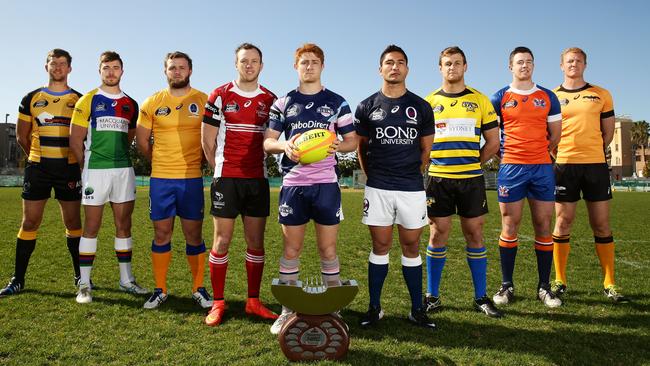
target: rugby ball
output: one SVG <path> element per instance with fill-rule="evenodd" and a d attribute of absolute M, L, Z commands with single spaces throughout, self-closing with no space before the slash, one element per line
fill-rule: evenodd
<path fill-rule="evenodd" d="M 299 157 L 299 162 L 302 164 L 311 164 L 325 159 L 328 155 L 328 151 L 330 146 L 337 137 L 336 134 L 328 130 L 322 129 L 313 129 L 303 133 L 294 141 Z"/>

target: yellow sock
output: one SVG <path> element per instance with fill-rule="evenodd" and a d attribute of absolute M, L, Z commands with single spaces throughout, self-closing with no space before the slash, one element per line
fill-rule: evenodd
<path fill-rule="evenodd" d="M 167 251 L 165 252 L 152 252 L 151 254 L 153 267 L 154 277 L 156 288 L 162 288 L 163 293 L 167 293 L 166 281 L 168 269 L 171 261 L 171 251 Z"/>
<path fill-rule="evenodd" d="M 553 241 L 554 245 L 553 254 L 554 265 L 556 277 L 556 280 L 561 282 L 566 285 L 567 284 L 566 273 L 566 268 L 570 251 L 570 235 L 553 235 Z"/>
<path fill-rule="evenodd" d="M 197 246 L 192 246 L 186 243 L 186 254 L 187 260 L 191 270 L 193 281 L 192 292 L 196 292 L 199 287 L 204 287 L 204 280 L 203 280 L 205 268 L 205 256 L 206 249 L 204 243 Z"/>
<path fill-rule="evenodd" d="M 615 284 L 614 275 L 614 258 L 615 246 L 613 240 L 613 235 L 608 237 L 595 237 L 595 243 L 596 251 L 598 255 L 604 277 L 604 283 L 603 281 L 604 288 L 608 288 L 610 286 Z"/>

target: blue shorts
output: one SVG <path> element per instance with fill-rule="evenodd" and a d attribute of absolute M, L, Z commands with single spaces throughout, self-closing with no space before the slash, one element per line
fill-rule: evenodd
<path fill-rule="evenodd" d="M 202 220 L 204 213 L 204 203 L 203 178 L 197 178 L 178 179 L 156 178 L 150 178 L 150 216 L 151 220 L 156 221 L 173 217 L 177 215 L 183 219 L 194 220 Z"/>
<path fill-rule="evenodd" d="M 506 203 L 519 201 L 525 198 L 530 198 L 541 201 L 555 201 L 555 176 L 553 170 L 552 164 L 502 164 L 499 169 L 497 182 L 498 196 L 498 201 Z"/>
<path fill-rule="evenodd" d="M 337 225 L 343 218 L 341 206 L 341 193 L 338 183 L 321 183 L 308 186 L 283 186 L 280 193 L 279 202 L 279 222 L 284 225 L 302 225 L 307 223 L 311 218 L 317 223 L 323 225 Z"/>

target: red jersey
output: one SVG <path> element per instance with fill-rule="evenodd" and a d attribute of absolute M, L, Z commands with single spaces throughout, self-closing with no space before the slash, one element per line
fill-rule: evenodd
<path fill-rule="evenodd" d="M 216 140 L 215 165 L 214 177 L 247 178 L 261 178 L 266 177 L 265 156 L 263 149 L 263 138 L 269 117 L 269 111 L 276 97 L 272 92 L 260 85 L 254 92 L 243 92 L 234 81 L 216 88 L 210 95 L 206 104 L 203 122 L 219 128 Z"/>
<path fill-rule="evenodd" d="M 518 90 L 508 86 L 498 91 L 492 96 L 491 101 L 498 116 L 501 130 L 501 162 L 511 164 L 547 164 L 551 163 L 548 147 L 548 123 L 561 123 L 562 117 L 559 101 L 555 94 L 548 89 L 535 85 L 531 90 Z"/>

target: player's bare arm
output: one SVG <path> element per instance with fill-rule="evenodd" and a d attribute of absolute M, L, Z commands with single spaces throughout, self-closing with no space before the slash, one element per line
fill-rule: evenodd
<path fill-rule="evenodd" d="M 548 148 L 549 152 L 555 151 L 560 141 L 562 128 L 562 122 L 560 121 L 548 123 L 548 136 L 549 144 Z"/>
<path fill-rule="evenodd" d="M 480 150 L 480 162 L 483 163 L 489 160 L 498 152 L 499 148 L 499 137 L 498 128 L 493 128 L 482 132 L 485 143 Z"/>
<path fill-rule="evenodd" d="M 26 156 L 29 156 L 30 151 L 31 147 L 31 138 L 32 126 L 31 122 L 25 121 L 18 119 L 16 125 L 16 139 L 18 144 L 22 149 Z"/>
<path fill-rule="evenodd" d="M 136 144 L 138 149 L 142 155 L 150 161 L 152 157 L 152 147 L 150 142 L 152 130 L 142 126 L 138 125 L 136 129 Z"/>
<path fill-rule="evenodd" d="M 87 128 L 75 124 L 71 124 L 70 129 L 69 144 L 69 148 L 72 152 L 75 157 L 81 168 L 83 168 L 84 162 L 84 141 L 87 135 Z"/>
<path fill-rule="evenodd" d="M 297 149 L 294 143 L 295 141 L 301 134 L 297 134 L 293 136 L 289 141 L 277 141 L 281 134 L 281 132 L 270 129 L 267 129 L 265 133 L 264 146 L 264 151 L 268 154 L 274 154 L 283 153 L 291 160 L 297 162 L 299 161 L 299 156 L 296 151 Z"/>
<path fill-rule="evenodd" d="M 203 123 L 201 129 L 201 143 L 205 158 L 206 158 L 209 165 L 213 170 L 215 166 L 216 137 L 220 128 L 206 123 Z"/>
<path fill-rule="evenodd" d="M 605 118 L 601 119 L 600 124 L 604 146 L 605 149 L 611 142 L 613 138 L 615 127 L 615 116 Z"/>
<path fill-rule="evenodd" d="M 432 147 L 433 140 L 435 135 L 431 134 L 432 135 L 422 136 L 420 139 L 421 153 L 421 161 L 420 172 L 424 174 L 430 161 L 430 154 Z"/>
<path fill-rule="evenodd" d="M 365 136 L 358 135 L 358 141 L 357 156 L 361 170 L 367 175 L 367 154 L 368 150 L 369 138 Z"/>

